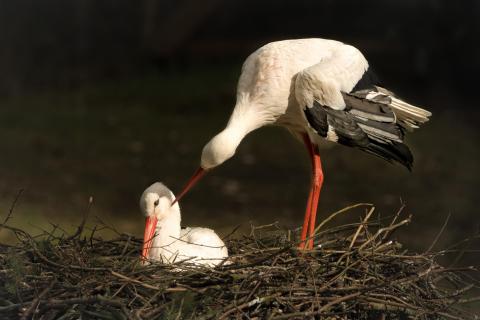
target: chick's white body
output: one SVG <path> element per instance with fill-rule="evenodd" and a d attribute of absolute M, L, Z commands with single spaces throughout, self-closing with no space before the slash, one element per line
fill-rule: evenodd
<path fill-rule="evenodd" d="M 174 200 L 174 195 L 164 184 L 156 182 L 145 190 L 141 197 L 140 204 L 143 213 L 147 216 L 155 216 L 158 220 L 155 235 L 153 239 L 152 247 L 149 253 L 148 259 L 158 261 L 169 264 L 183 261 L 200 265 L 215 266 L 219 264 L 228 257 L 228 250 L 224 243 L 214 231 L 208 228 L 198 227 L 192 228 L 188 227 L 183 229 L 180 228 L 181 216 L 180 209 L 178 203 L 171 205 Z"/>

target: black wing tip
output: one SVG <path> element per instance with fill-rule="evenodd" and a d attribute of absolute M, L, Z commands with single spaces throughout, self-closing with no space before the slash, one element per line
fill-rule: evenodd
<path fill-rule="evenodd" d="M 413 159 L 411 162 L 407 163 L 400 163 L 410 172 L 414 171 L 413 170 Z"/>
<path fill-rule="evenodd" d="M 400 159 L 398 162 L 404 166 L 411 172 L 413 168 L 413 164 L 414 160 L 413 155 L 407 145 L 406 145 L 402 143 L 394 143 L 391 145 L 393 145 L 395 149 L 398 154 Z"/>
<path fill-rule="evenodd" d="M 385 144 L 374 141 L 370 141 L 369 145 L 364 149 L 366 151 L 370 153 L 380 157 L 390 162 L 394 162 L 398 163 L 403 166 L 411 172 L 413 168 L 413 156 L 409 148 L 405 144 L 401 143 L 394 142 L 390 144 Z"/>

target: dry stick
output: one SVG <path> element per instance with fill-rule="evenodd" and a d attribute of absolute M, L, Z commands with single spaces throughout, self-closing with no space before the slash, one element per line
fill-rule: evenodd
<path fill-rule="evenodd" d="M 346 265 L 347 263 L 347 266 L 349 261 L 348 256 L 351 252 L 351 250 L 356 241 L 356 240 L 360 233 L 362 229 L 366 224 L 371 216 L 375 209 L 375 207 L 371 207 L 367 214 L 363 220 L 359 225 L 351 241 L 347 251 L 337 260 L 336 264 L 339 265 L 342 259 L 347 256 L 347 260 Z"/>
<path fill-rule="evenodd" d="M 320 223 L 313 231 L 313 236 L 308 236 L 305 240 L 305 241 L 311 239 L 316 237 L 314 236 L 318 236 L 318 231 L 326 224 L 334 218 L 340 214 L 343 213 L 347 212 L 352 209 L 364 206 L 373 206 L 373 204 L 369 203 L 358 203 L 345 208 L 344 208 L 333 213 L 327 218 Z M 304 241 L 300 241 L 299 240 L 298 244 L 301 244 L 299 243 Z"/>
<path fill-rule="evenodd" d="M 353 205 L 340 210 L 333 213 L 328 217 L 325 219 L 314 229 L 313 236 L 308 236 L 304 241 L 300 241 L 296 244 L 298 245 L 302 242 L 315 238 L 315 237 L 319 235 L 317 234 L 320 229 L 327 223 L 333 219 L 338 215 L 347 212 L 352 209 L 363 206 L 373 206 L 373 204 L 365 203 L 360 203 Z"/>
<path fill-rule="evenodd" d="M 145 314 L 143 316 L 144 319 L 157 319 L 155 316 L 163 309 L 167 307 L 169 306 L 167 305 L 173 304 L 173 300 L 165 303 L 164 303 L 157 307 L 153 309 L 151 309 Z M 143 313 L 148 310 L 145 310 L 141 312 Z"/>
<path fill-rule="evenodd" d="M 431 251 L 434 247 L 443 233 L 450 219 L 451 215 L 450 213 L 449 213 L 442 226 L 440 230 L 427 250 L 426 250 L 424 254 L 427 254 L 431 252 Z"/>
<path fill-rule="evenodd" d="M 24 190 L 25 189 L 20 189 L 17 193 L 10 207 L 8 215 L 6 217 L 3 222 L 0 226 L 0 228 L 8 222 L 12 216 L 16 205 Z"/>
<path fill-rule="evenodd" d="M 236 311 L 241 311 L 242 309 L 266 302 L 267 302 L 278 296 L 280 296 L 280 293 L 276 293 L 265 297 L 259 298 L 254 299 L 248 302 L 246 302 L 238 306 L 236 306 L 228 310 L 218 317 L 218 320 L 226 319 L 227 317 L 228 316 Z"/>
<path fill-rule="evenodd" d="M 22 315 L 21 320 L 25 320 L 28 319 L 31 314 L 32 314 L 39 304 L 39 302 L 53 287 L 56 283 L 55 279 L 54 281 L 51 282 L 50 285 L 43 290 L 42 291 L 35 299 L 33 299 L 29 307 L 25 311 Z"/>
<path fill-rule="evenodd" d="M 146 311 L 148 307 L 146 307 L 147 303 L 149 306 L 152 306 L 152 302 L 156 300 L 158 296 L 163 294 L 163 292 L 159 290 L 160 291 L 155 292 L 148 300 L 147 302 L 143 307 L 138 310 L 137 311 L 138 314 L 142 314 L 142 313 L 146 312 Z M 164 303 L 160 306 L 164 306 L 168 303 Z M 146 318 L 149 319 L 148 315 Z"/>
<path fill-rule="evenodd" d="M 41 260 L 50 265 L 54 267 L 65 269 L 74 269 L 88 271 L 109 271 L 109 268 L 101 267 L 84 267 L 73 265 L 64 265 L 51 261 L 40 252 L 37 247 L 36 244 L 31 235 L 20 229 L 13 227 L 1 224 L 0 226 L 2 226 L 12 231 L 16 234 L 19 233 L 23 235 L 30 244 L 34 252 Z"/>
<path fill-rule="evenodd" d="M 73 265 L 63 265 L 52 261 L 47 258 L 39 251 L 34 242 L 30 239 L 32 247 L 32 248 L 38 257 L 45 262 L 50 265 L 58 268 L 71 269 L 73 269 L 89 271 L 108 271 L 109 269 L 110 268 L 100 267 L 84 267 Z"/>
<path fill-rule="evenodd" d="M 9 229 L 16 230 L 22 232 L 27 238 L 30 243 L 31 246 L 37 256 L 46 263 L 52 266 L 60 268 L 71 269 L 83 270 L 88 271 L 108 271 L 109 269 L 110 268 L 98 267 L 84 267 L 73 265 L 64 265 L 54 262 L 50 260 L 41 253 L 36 246 L 36 245 L 31 236 L 25 232 L 23 230 L 11 227 L 8 226 Z"/>
<path fill-rule="evenodd" d="M 57 299 L 39 300 L 38 304 L 45 308 L 62 308 L 69 305 L 81 304 L 86 305 L 90 305 L 96 303 L 104 304 L 119 308 L 127 315 L 128 313 L 123 303 L 119 301 L 106 298 L 97 294 L 96 296 L 90 296 L 75 298 L 63 299 Z M 14 310 L 29 304 L 28 302 L 26 303 L 22 303 L 14 304 L 3 307 L 0 306 L 0 312 L 6 312 Z"/>
<path fill-rule="evenodd" d="M 296 312 L 274 317 L 273 319 L 277 320 L 284 319 L 289 319 L 297 317 L 300 318 L 304 318 L 311 317 L 319 315 L 321 315 L 326 312 L 329 308 L 335 305 L 352 299 L 360 295 L 362 293 L 358 292 L 357 292 L 352 294 L 341 297 L 338 298 L 328 303 L 318 310 L 316 311 L 312 311 Z"/>
<path fill-rule="evenodd" d="M 333 218 L 342 213 L 344 213 L 352 209 L 363 206 L 369 206 L 369 207 L 373 206 L 373 204 L 365 203 L 360 203 L 353 205 L 340 210 L 335 212 L 329 216 L 329 217 L 324 220 L 315 228 L 314 233 L 315 234 L 327 223 L 333 219 Z"/>
<path fill-rule="evenodd" d="M 337 299 L 326 304 L 326 305 L 319 309 L 319 312 L 324 312 L 334 305 L 338 304 L 345 301 L 350 300 L 356 297 L 362 293 L 360 292 L 356 292 L 349 295 L 344 296 Z"/>
<path fill-rule="evenodd" d="M 143 306 L 144 305 L 149 302 L 148 301 L 146 298 L 139 294 L 136 286 L 134 285 L 130 286 L 127 286 L 127 290 L 128 290 L 132 293 L 133 293 L 134 298 L 132 299 L 130 303 L 128 303 L 128 306 L 132 305 L 135 300 L 139 300 L 143 302 Z M 133 291 L 132 289 L 133 287 Z"/>
<path fill-rule="evenodd" d="M 172 289 L 185 289 L 182 291 L 190 291 L 195 292 L 201 294 L 202 294 L 209 288 L 207 287 L 201 289 L 195 288 L 185 284 L 178 283 L 175 285 L 179 288 L 168 288 L 164 290 L 168 291 Z"/>
<path fill-rule="evenodd" d="M 480 301 L 480 296 L 476 296 L 476 297 L 460 299 L 452 299 L 455 300 L 451 302 L 453 302 L 462 304 L 466 304 L 474 302 L 476 302 Z"/>
<path fill-rule="evenodd" d="M 360 251 L 369 244 L 381 235 L 382 233 L 394 230 L 405 224 L 409 223 L 411 220 L 411 215 L 410 217 L 400 222 L 389 226 L 390 227 L 385 227 L 378 230 L 374 236 L 369 239 L 358 248 L 358 251 Z"/>
<path fill-rule="evenodd" d="M 455 290 L 456 291 L 448 295 L 439 297 L 437 298 L 432 298 L 429 300 L 441 300 L 450 299 L 455 300 L 455 297 L 459 296 L 459 295 L 464 293 L 470 290 L 476 286 L 474 284 L 470 284 L 462 288 Z"/>
<path fill-rule="evenodd" d="M 238 265 L 229 265 L 224 267 L 224 269 L 229 270 L 249 268 L 250 267 L 256 266 L 278 255 L 291 249 L 291 246 L 287 246 L 266 257 L 259 259 L 258 260 L 248 264 Z"/>
<path fill-rule="evenodd" d="M 111 270 L 111 274 L 117 277 L 127 281 L 133 283 L 137 284 L 148 289 L 159 290 L 161 290 L 161 288 L 156 286 L 151 285 L 135 279 L 130 278 L 126 276 Z"/>
<path fill-rule="evenodd" d="M 371 298 L 367 297 L 363 297 L 359 299 L 363 301 L 375 310 L 391 312 L 392 311 L 402 311 L 410 315 L 418 315 L 418 308 L 411 308 L 407 307 L 402 304 L 398 304 L 393 302 L 384 300 Z"/>
<path fill-rule="evenodd" d="M 176 318 L 174 319 L 176 320 L 180 320 L 182 312 L 182 308 L 184 303 L 184 298 L 182 298 L 180 305 L 178 309 L 178 313 Z"/>
<path fill-rule="evenodd" d="M 394 216 L 394 217 L 390 223 L 389 227 L 390 226 L 391 226 L 396 223 L 396 222 L 398 218 L 401 214 L 405 208 L 406 206 L 403 202 L 400 208 L 399 208 Z M 382 240 L 385 240 L 389 235 L 389 231 L 388 231 L 383 235 Z"/>
<path fill-rule="evenodd" d="M 444 250 L 440 251 L 439 254 L 441 254 L 446 250 L 453 250 L 453 248 L 457 248 L 458 247 L 463 246 L 467 243 L 469 243 L 473 241 L 473 240 L 480 239 L 480 233 L 479 233 L 474 234 L 474 235 L 450 245 Z"/>
<path fill-rule="evenodd" d="M 330 285 L 331 285 L 334 283 L 341 277 L 350 269 L 361 262 L 361 260 L 358 260 L 349 265 L 344 267 L 344 268 L 341 272 L 336 275 L 325 284 L 317 291 L 322 292 L 323 292 L 328 290 Z"/>
<path fill-rule="evenodd" d="M 51 242 L 50 241 L 58 239 L 58 240 L 62 238 L 60 237 L 55 236 L 55 234 L 54 234 L 58 228 L 58 226 L 57 225 L 50 222 L 49 223 L 52 227 L 52 229 L 49 233 L 48 231 L 49 237 L 47 239 L 47 241 Z"/>
<path fill-rule="evenodd" d="M 446 318 L 452 319 L 455 320 L 464 320 L 466 319 L 462 316 L 458 316 L 458 317 L 453 315 L 449 313 L 443 312 L 437 312 L 435 313 Z M 471 318 L 474 319 L 478 319 L 476 315 L 475 318 Z"/>
<path fill-rule="evenodd" d="M 53 308 L 63 307 L 68 305 L 77 304 L 89 305 L 97 303 L 108 305 L 122 309 L 127 316 L 128 313 L 124 305 L 122 302 L 115 300 L 109 299 L 99 295 L 94 296 L 89 296 L 76 298 L 64 299 L 65 300 L 57 299 L 51 299 L 42 301 L 46 307 Z"/>
<path fill-rule="evenodd" d="M 376 254 L 373 252 L 368 255 L 363 257 L 363 258 L 356 261 L 349 265 L 345 266 L 343 270 L 331 279 L 319 289 L 319 292 L 323 292 L 331 289 L 327 288 L 335 282 L 342 276 L 350 269 L 362 262 L 362 260 L 366 259 L 367 257 Z M 392 230 L 404 224 L 406 220 L 405 220 L 395 225 L 392 225 L 383 229 L 388 231 Z M 408 281 L 417 279 L 429 273 L 432 269 L 428 269 L 424 274 L 420 274 L 417 276 L 408 277 Z M 368 242 L 370 242 L 382 232 L 382 229 L 377 232 L 377 234 L 365 242 L 364 245 Z M 373 289 L 379 287 L 380 285 L 370 287 L 365 287 L 365 291 Z M 466 270 L 473 270 L 470 268 L 466 268 Z M 405 278 L 402 278 L 398 280 L 405 280 Z M 389 284 L 396 282 L 395 280 Z M 360 248 L 357 250 L 360 251 Z"/>
<path fill-rule="evenodd" d="M 129 235 L 124 247 L 121 254 L 122 259 L 126 253 L 128 247 L 130 243 L 131 237 L 130 235 Z"/>
<path fill-rule="evenodd" d="M 351 250 L 354 244 L 362 229 L 367 223 L 370 217 L 374 211 L 376 207 L 372 207 L 367 214 L 360 225 L 359 226 L 353 237 L 351 242 L 348 248 L 348 250 Z"/>
<path fill-rule="evenodd" d="M 275 221 L 275 222 L 268 224 L 257 226 L 251 225 L 252 231 L 251 229 L 251 235 L 253 234 L 252 232 L 256 231 L 257 230 L 266 229 L 272 227 L 277 227 L 275 228 L 279 229 L 278 225 L 278 221 Z"/>
<path fill-rule="evenodd" d="M 114 228 L 113 225 L 110 225 L 104 222 L 99 216 L 95 216 L 95 217 L 100 225 L 101 225 L 105 228 L 112 231 L 118 235 L 118 236 L 122 236 L 123 234 Z"/>
<path fill-rule="evenodd" d="M 246 301 L 250 301 L 250 300 L 254 293 L 255 293 L 262 283 L 261 279 L 260 281 L 259 279 L 256 284 L 249 294 L 248 295 L 244 300 Z"/>
<path fill-rule="evenodd" d="M 94 235 L 97 230 L 97 225 L 95 225 L 92 230 L 89 238 L 89 242 L 91 247 L 93 247 L 93 239 Z"/>
<path fill-rule="evenodd" d="M 123 283 L 125 284 L 122 284 L 118 290 L 112 295 L 112 298 L 115 298 L 125 287 L 128 283 Z"/>
<path fill-rule="evenodd" d="M 236 225 L 238 226 L 234 227 L 232 231 L 230 232 L 225 236 L 221 238 L 223 242 L 224 241 L 226 240 L 235 233 L 241 226 L 242 225 Z"/>
<path fill-rule="evenodd" d="M 378 299 L 382 301 L 383 301 L 387 298 L 389 299 L 388 301 L 396 300 L 398 304 L 404 305 L 404 306 L 413 310 L 418 309 L 418 307 L 414 306 L 398 297 L 390 294 L 380 293 L 382 294 L 370 293 L 366 296 L 369 297 L 373 297 L 374 299 Z M 383 297 L 384 299 L 382 300 L 381 297 Z"/>
<path fill-rule="evenodd" d="M 404 312 L 414 316 L 418 315 L 418 311 L 419 311 L 418 307 L 411 306 L 409 307 L 401 303 L 374 298 L 370 297 L 361 298 L 369 302 L 372 306 L 376 306 L 377 308 L 382 309 L 388 311 L 396 310 L 400 311 L 404 311 Z M 441 315 L 446 318 L 458 320 L 465 320 L 465 317 L 458 317 L 451 314 L 433 310 L 427 313 L 428 314 Z M 383 304 L 384 308 L 380 308 Z"/>
<path fill-rule="evenodd" d="M 93 201 L 93 197 L 91 196 L 90 195 L 87 208 L 85 212 L 84 213 L 81 224 L 78 226 L 76 232 L 72 235 L 66 238 L 66 240 L 71 240 L 75 238 L 80 236 L 84 228 L 90 211 Z"/>
<path fill-rule="evenodd" d="M 465 242 L 462 247 L 462 248 L 458 253 L 455 258 L 449 265 L 449 267 L 455 266 L 461 259 L 465 253 L 468 248 L 470 244 L 470 242 Z"/>

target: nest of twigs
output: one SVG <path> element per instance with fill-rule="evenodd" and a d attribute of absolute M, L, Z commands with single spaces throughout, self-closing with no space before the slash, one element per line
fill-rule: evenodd
<path fill-rule="evenodd" d="M 0 318 L 45 319 L 305 319 L 476 319 L 475 315 L 466 311 L 462 304 L 480 300 L 468 293 L 479 285 L 473 273 L 478 272 L 475 267 L 447 268 L 436 262 L 439 253 L 428 251 L 422 254 L 410 253 L 392 238 L 392 233 L 409 222 L 409 218 L 402 218 L 399 212 L 388 220 L 372 219 L 373 207 L 366 206 L 368 210 L 359 223 L 327 228 L 324 223 L 317 228 L 315 237 L 316 249 L 309 251 L 300 251 L 294 238 L 295 232 L 283 231 L 275 225 L 253 227 L 249 235 L 226 240 L 232 262 L 213 269 L 196 267 L 185 262 L 173 265 L 153 264 L 145 266 L 140 263 L 139 257 L 142 240 L 119 232 L 117 239 L 104 240 L 96 236 L 97 227 L 89 230 L 81 225 L 74 235 L 60 234 L 56 230 L 34 237 L 21 230 L 5 225 L 0 226 L 14 232 L 19 241 L 16 246 L 0 245 Z M 335 215 L 348 211 L 357 205 L 337 212 L 325 221 L 331 220 Z"/>

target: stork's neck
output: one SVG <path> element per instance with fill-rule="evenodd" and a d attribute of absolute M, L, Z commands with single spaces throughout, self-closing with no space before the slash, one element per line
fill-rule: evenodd
<path fill-rule="evenodd" d="M 158 220 L 156 230 L 156 236 L 154 239 L 153 247 L 161 250 L 162 248 L 171 244 L 180 238 L 180 233 L 181 229 L 180 225 L 181 219 L 180 210 L 177 203 L 170 208 L 170 212 L 162 218 Z"/>
<path fill-rule="evenodd" d="M 239 98 L 225 129 L 222 133 L 229 136 L 231 144 L 235 146 L 235 149 L 247 134 L 256 129 L 268 123 L 267 122 L 261 111 L 261 108 L 245 98 Z"/>
<path fill-rule="evenodd" d="M 248 133 L 265 124 L 264 118 L 255 105 L 249 104 L 246 101 L 242 100 L 238 101 L 227 125 L 225 129 L 215 136 L 207 143 L 202 151 L 201 163 L 201 167 L 207 170 L 216 167 L 232 157 L 235 153 L 238 146 L 243 139 Z"/>
<path fill-rule="evenodd" d="M 269 121 L 264 113 L 264 108 L 251 101 L 245 95 L 241 95 L 237 98 L 237 102 L 230 118 L 227 125 L 226 130 L 230 131 L 234 134 L 241 136 L 240 140 L 249 133 L 254 130 L 268 123 Z"/>

